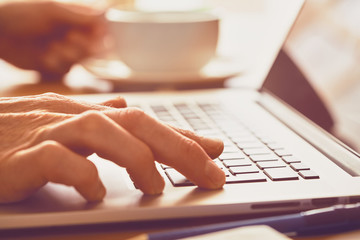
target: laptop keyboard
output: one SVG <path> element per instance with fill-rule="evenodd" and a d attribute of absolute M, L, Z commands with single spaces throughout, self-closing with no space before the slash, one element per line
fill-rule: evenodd
<path fill-rule="evenodd" d="M 251 126 L 251 122 L 240 119 L 224 111 L 218 104 L 202 103 L 192 104 L 182 103 L 171 105 L 150 105 L 152 111 L 158 119 L 172 125 L 194 131 L 200 135 L 222 139 L 224 143 L 224 151 L 219 157 L 213 160 L 224 172 L 226 176 L 226 184 L 277 181 L 293 181 L 313 179 L 318 179 L 320 176 L 313 171 L 289 151 L 263 131 L 255 126 Z M 183 186 L 191 186 L 195 185 L 177 171 L 171 167 L 161 164 L 162 168 L 174 186 L 178 187 Z"/>

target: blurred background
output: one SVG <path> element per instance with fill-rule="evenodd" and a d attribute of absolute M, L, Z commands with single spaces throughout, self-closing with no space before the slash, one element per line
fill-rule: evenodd
<path fill-rule="evenodd" d="M 340 124 L 338 130 L 341 134 L 353 140 L 358 151 L 360 147 L 360 13 L 360 1 L 354 0 L 308 0 L 305 5 L 290 36 L 285 45 L 285 49 L 308 79 L 327 102 L 331 109 L 335 118 Z"/>
<path fill-rule="evenodd" d="M 358 151 L 360 147 L 360 31 L 360 1 L 356 0 L 307 0 L 298 20 L 285 44 L 284 49 L 297 65 L 327 104 L 336 120 L 340 124 L 337 130 L 341 135 L 349 139 Z M 121 4 L 125 8 L 130 8 L 135 6 L 140 9 L 148 11 L 187 10 L 201 9 L 210 7 L 214 7 L 221 12 L 223 5 L 227 5 L 228 9 L 242 2 L 241 0 L 116 0 L 58 0 L 62 2 L 78 2 L 105 9 L 109 6 Z M 267 33 L 253 31 L 253 35 L 247 38 L 241 37 L 225 44 L 228 46 L 238 44 L 246 46 L 245 41 L 256 41 L 260 38 L 264 38 Z M 22 71 L 10 73 L 15 76 L 6 76 L 12 83 L 21 82 Z M 96 84 L 100 90 L 104 92 L 111 91 L 111 86 L 106 82 L 97 81 Z M 231 53 L 241 55 L 242 47 L 238 48 L 240 52 L 235 52 L 232 48 L 222 49 L 221 36 L 219 47 L 223 54 Z M 246 11 L 250 16 L 252 8 L 256 8 L 257 1 L 246 1 L 252 3 L 247 5 Z M 9 86 L 9 82 L 0 80 L 0 89 L 4 89 Z M 249 61 L 255 60 L 250 55 L 245 57 Z M 243 82 L 238 85 L 233 81 L 233 86 L 244 86 Z M 73 82 L 71 86 L 76 88 L 77 83 Z M 235 30 L 222 29 L 223 32 Z M 227 19 L 236 22 L 231 17 Z M 246 22 L 241 26 L 246 26 Z M 257 23 L 252 23 L 254 27 Z"/>

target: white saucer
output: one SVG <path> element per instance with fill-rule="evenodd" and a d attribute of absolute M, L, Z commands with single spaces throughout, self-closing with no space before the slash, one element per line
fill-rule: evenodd
<path fill-rule="evenodd" d="M 170 84 L 180 84 L 222 82 L 229 78 L 239 75 L 245 67 L 232 59 L 221 57 L 216 57 L 198 72 L 135 72 L 128 68 L 125 64 L 120 61 L 115 59 L 95 58 L 88 59 L 82 63 L 83 67 L 98 78 L 113 82 L 114 84 L 119 83 L 123 84 L 127 83 L 132 84 L 159 84 L 163 83 Z"/>

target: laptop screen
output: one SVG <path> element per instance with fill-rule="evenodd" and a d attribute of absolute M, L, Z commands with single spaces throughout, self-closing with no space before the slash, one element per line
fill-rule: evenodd
<path fill-rule="evenodd" d="M 281 50 L 278 55 L 267 76 L 260 90 L 264 92 L 269 93 L 292 107 L 332 135 L 336 135 L 334 133 L 335 123 L 325 104 L 311 85 L 284 50 Z M 338 159 L 331 158 L 331 160 L 353 176 L 360 176 L 360 163 L 359 159 L 343 157 Z M 353 154 L 359 157 L 360 155 L 353 151 L 349 151 Z"/>
<path fill-rule="evenodd" d="M 266 91 L 279 98 L 291 106 L 328 132 L 332 133 L 334 122 L 332 117 L 323 102 L 309 82 L 286 53 L 284 50 L 281 50 L 271 68 L 262 86 L 261 91 Z"/>

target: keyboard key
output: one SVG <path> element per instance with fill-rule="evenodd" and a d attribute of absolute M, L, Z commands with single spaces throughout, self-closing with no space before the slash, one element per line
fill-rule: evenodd
<path fill-rule="evenodd" d="M 299 178 L 296 172 L 295 172 L 291 169 L 287 167 L 282 167 L 284 168 L 273 168 L 265 169 L 264 171 L 269 178 L 274 181 L 295 180 L 298 180 Z"/>
<path fill-rule="evenodd" d="M 166 175 L 167 175 L 174 186 L 193 186 L 194 184 L 184 176 L 180 173 L 174 169 L 166 169 L 165 171 Z"/>
<path fill-rule="evenodd" d="M 229 145 L 234 146 L 233 142 L 227 138 L 225 137 L 220 139 L 223 141 L 225 147 L 226 146 L 231 146 Z"/>
<path fill-rule="evenodd" d="M 270 149 L 266 148 L 261 148 L 257 149 L 243 149 L 243 151 L 245 154 L 250 156 L 251 155 L 259 155 L 266 154 L 270 154 L 273 152 Z"/>
<path fill-rule="evenodd" d="M 234 175 L 238 174 L 253 173 L 258 173 L 260 171 L 256 166 L 252 165 L 250 166 L 233 167 L 231 167 L 229 168 L 230 172 Z"/>
<path fill-rule="evenodd" d="M 222 129 L 230 138 L 235 139 L 238 137 L 248 137 L 252 136 L 251 133 L 246 130 L 240 129 L 238 128 L 240 127 L 233 125 L 235 126 L 228 128 L 230 129 L 224 129 L 222 126 Z"/>
<path fill-rule="evenodd" d="M 222 169 L 225 168 L 225 167 L 221 161 L 217 159 L 213 161 L 215 162 L 215 164 L 220 168 Z"/>
<path fill-rule="evenodd" d="M 151 106 L 152 110 L 156 113 L 163 112 L 168 112 L 168 111 L 165 106 L 159 105 L 153 105 Z"/>
<path fill-rule="evenodd" d="M 258 142 L 259 140 L 253 136 L 251 135 L 247 136 L 239 137 L 235 137 L 231 138 L 233 142 L 234 141 L 236 144 L 247 143 L 251 143 Z"/>
<path fill-rule="evenodd" d="M 260 142 L 249 142 L 251 143 L 247 142 L 249 143 L 237 143 L 237 145 L 240 149 L 244 150 L 242 149 L 249 149 L 260 148 L 264 148 L 264 144 Z"/>
<path fill-rule="evenodd" d="M 239 150 L 236 146 L 232 145 L 224 145 L 223 153 L 228 153 L 239 152 Z"/>
<path fill-rule="evenodd" d="M 183 128 L 183 125 L 181 123 L 177 122 L 173 121 L 175 122 L 173 122 L 169 121 L 171 122 L 167 122 L 165 123 L 171 126 L 173 126 L 179 128 Z"/>
<path fill-rule="evenodd" d="M 271 150 L 281 150 L 285 148 L 281 145 L 277 143 L 271 143 L 267 145 Z"/>
<path fill-rule="evenodd" d="M 268 161 L 274 161 L 279 160 L 279 157 L 274 154 L 264 154 L 262 155 L 252 155 L 250 156 L 251 160 L 255 161 L 253 162 Z"/>
<path fill-rule="evenodd" d="M 206 122 L 198 117 L 196 118 L 193 117 L 188 119 L 188 118 L 185 117 L 187 116 L 184 116 L 191 125 L 195 124 L 194 125 L 198 124 L 200 125 L 205 123 Z M 193 113 L 191 116 L 195 116 Z"/>
<path fill-rule="evenodd" d="M 289 164 L 292 163 L 300 163 L 301 161 L 297 158 L 293 156 L 283 156 L 282 158 L 285 162 Z"/>
<path fill-rule="evenodd" d="M 196 105 L 184 103 L 174 104 L 175 108 L 159 105 L 150 106 L 160 120 L 176 125 L 180 125 L 185 119 L 189 125 L 184 125 L 187 129 L 191 129 L 201 135 L 216 137 L 224 140 L 224 150 L 218 159 L 214 160 L 218 167 L 224 171 L 227 183 L 260 182 L 267 181 L 268 177 L 274 181 L 291 180 L 295 180 L 300 178 L 298 174 L 305 179 L 309 179 L 320 178 L 317 174 L 309 170 L 303 170 L 305 165 L 293 164 L 301 162 L 296 158 L 281 145 L 273 140 L 271 135 L 260 126 L 255 125 L 251 120 L 244 119 L 240 120 L 231 115 L 227 114 L 216 105 L 209 103 L 205 103 Z M 161 166 L 174 186 L 191 186 L 195 185 L 174 169 L 162 164 Z M 184 117 L 179 122 L 174 110 Z M 209 118 L 206 121 L 202 120 L 202 114 L 206 113 Z M 292 167 L 287 167 L 287 162 Z"/>
<path fill-rule="evenodd" d="M 296 170 L 294 171 L 306 170 L 310 170 L 310 168 L 304 164 L 302 163 L 291 163 L 290 165 L 292 169 Z"/>
<path fill-rule="evenodd" d="M 162 169 L 166 169 L 173 168 L 169 166 L 164 164 L 160 164 L 162 168 Z"/>
<path fill-rule="evenodd" d="M 195 120 L 199 120 L 201 119 L 196 113 L 192 112 L 187 112 L 189 113 L 183 114 L 183 116 L 184 118 L 190 121 Z"/>
<path fill-rule="evenodd" d="M 244 166 L 249 166 L 253 164 L 249 159 L 234 159 L 230 160 L 224 160 L 223 163 L 226 167 Z"/>
<path fill-rule="evenodd" d="M 253 173 L 239 174 L 235 176 L 231 176 L 227 178 L 226 179 L 226 183 L 241 183 L 258 182 L 265 182 L 266 180 L 266 179 L 265 175 L 261 172 L 257 173 Z"/>
<path fill-rule="evenodd" d="M 277 142 L 275 141 L 273 141 L 275 140 L 268 136 L 259 136 L 259 138 L 263 143 L 268 144 L 272 144 Z"/>
<path fill-rule="evenodd" d="M 225 137 L 219 130 L 212 128 L 213 129 L 208 129 L 200 130 L 197 132 L 201 135 L 212 136 L 216 137 L 215 136 L 219 138 L 221 137 Z"/>
<path fill-rule="evenodd" d="M 292 153 L 288 151 L 283 149 L 278 149 L 280 150 L 274 150 L 274 151 L 277 155 L 281 157 L 286 156 L 292 156 Z"/>
<path fill-rule="evenodd" d="M 284 162 L 279 160 L 280 161 L 269 161 L 261 162 L 257 162 L 257 166 L 261 169 L 276 168 L 286 167 L 287 166 Z"/>
<path fill-rule="evenodd" d="M 208 124 L 204 124 L 202 125 L 191 125 L 191 126 L 194 130 L 194 131 L 198 132 L 197 131 L 201 130 L 205 130 L 210 129 L 210 126 L 206 125 Z"/>
<path fill-rule="evenodd" d="M 165 122 L 169 123 L 170 122 L 174 122 L 175 120 L 172 116 L 168 115 L 170 116 L 158 116 L 158 119 Z"/>
<path fill-rule="evenodd" d="M 224 168 L 222 169 L 225 174 L 226 177 L 229 177 L 233 175 L 227 168 Z"/>
<path fill-rule="evenodd" d="M 231 153 L 223 152 L 219 157 L 219 159 L 223 160 L 234 159 L 243 159 L 247 158 L 242 152 L 238 151 L 239 152 L 229 152 Z"/>
<path fill-rule="evenodd" d="M 160 118 L 172 117 L 172 115 L 168 112 L 158 112 L 160 113 L 156 113 L 156 115 L 159 119 Z"/>
<path fill-rule="evenodd" d="M 305 171 L 301 171 L 299 172 L 300 176 L 304 178 L 305 179 L 319 179 L 319 175 L 313 171 L 311 170 L 303 170 Z"/>
<path fill-rule="evenodd" d="M 174 106 L 179 109 L 186 109 L 190 107 L 185 103 L 175 103 Z"/>

